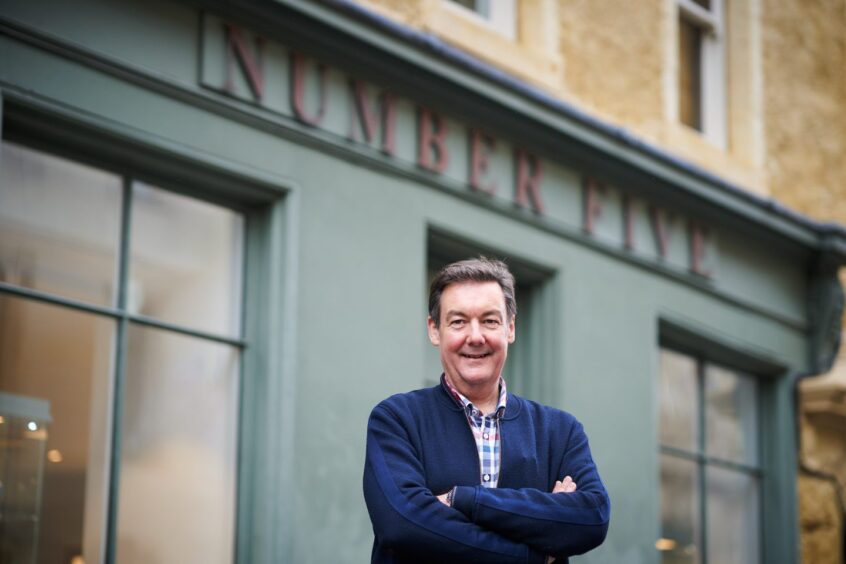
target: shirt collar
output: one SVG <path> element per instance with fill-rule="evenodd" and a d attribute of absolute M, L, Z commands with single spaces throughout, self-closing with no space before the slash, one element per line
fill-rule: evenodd
<path fill-rule="evenodd" d="M 445 374 L 441 374 L 441 384 L 446 389 L 450 396 L 456 404 L 466 412 L 476 409 L 473 403 L 459 392 L 445 376 Z M 507 400 L 507 392 L 505 380 L 501 376 L 499 379 L 499 397 L 495 413 L 500 417 L 504 414 Z"/>

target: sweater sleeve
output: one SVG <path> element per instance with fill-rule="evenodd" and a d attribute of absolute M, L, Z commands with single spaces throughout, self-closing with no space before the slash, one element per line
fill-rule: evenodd
<path fill-rule="evenodd" d="M 568 475 L 577 483 L 577 491 L 572 493 L 552 493 L 531 488 L 509 489 L 460 486 L 456 488 L 453 506 L 475 523 L 487 529 L 529 546 L 542 553 L 565 557 L 584 553 L 600 545 L 605 538 L 610 520 L 610 501 L 590 453 L 587 437 L 581 424 L 574 421 L 556 480 Z"/>
<path fill-rule="evenodd" d="M 397 417 L 384 404 L 373 409 L 368 426 L 366 457 L 364 476 L 364 496 L 378 543 L 389 550 L 427 561 L 452 562 L 478 562 L 512 564 L 542 564 L 546 557 L 522 543 L 504 537 L 468 520 L 463 514 L 444 505 L 425 485 L 423 468 L 405 429 Z"/>

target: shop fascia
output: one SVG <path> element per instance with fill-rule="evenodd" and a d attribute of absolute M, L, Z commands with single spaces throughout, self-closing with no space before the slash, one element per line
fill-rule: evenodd
<path fill-rule="evenodd" d="M 267 113 L 268 118 L 293 119 L 312 131 L 328 134 L 339 144 L 365 148 L 374 158 L 405 170 L 410 168 L 449 189 L 465 191 L 479 198 L 514 210 L 533 221 L 568 235 L 704 281 L 714 281 L 717 264 L 716 231 L 701 221 L 673 211 L 545 159 L 526 148 L 496 137 L 482 128 L 468 125 L 414 100 L 391 93 L 269 39 L 208 14 L 202 26 L 201 85 Z"/>

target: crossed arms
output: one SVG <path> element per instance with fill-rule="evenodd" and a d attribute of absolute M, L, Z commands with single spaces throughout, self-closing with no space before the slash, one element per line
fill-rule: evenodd
<path fill-rule="evenodd" d="M 427 487 L 423 466 L 400 418 L 388 406 L 380 405 L 374 409 L 368 425 L 367 452 L 364 479 L 365 497 L 378 542 L 398 553 L 439 560 L 443 562 L 545 563 L 548 555 L 564 557 L 585 552 L 602 543 L 607 531 L 610 509 L 607 496 L 591 459 L 586 436 L 578 422 L 573 425 L 560 465 L 560 476 L 571 475 L 580 488 L 570 493 L 547 492 L 532 488 L 484 488 L 480 486 L 460 486 L 456 488 L 452 507 L 447 507 Z"/>

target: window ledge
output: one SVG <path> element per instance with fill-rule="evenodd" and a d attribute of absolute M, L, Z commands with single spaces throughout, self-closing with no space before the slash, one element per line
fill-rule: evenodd
<path fill-rule="evenodd" d="M 765 197 L 770 196 L 763 167 L 751 163 L 728 150 L 718 147 L 708 140 L 699 132 L 685 125 L 678 123 L 664 123 L 659 130 L 657 141 L 662 145 L 682 158 L 698 165 L 747 189 L 758 196 Z"/>

